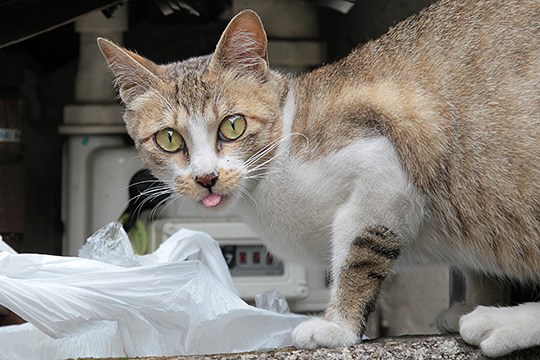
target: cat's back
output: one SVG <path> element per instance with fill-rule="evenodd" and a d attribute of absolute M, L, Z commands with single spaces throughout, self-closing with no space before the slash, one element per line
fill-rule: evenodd
<path fill-rule="evenodd" d="M 398 25 L 383 37 L 359 48 L 346 58 L 335 64 L 321 68 L 301 78 L 297 84 L 297 121 L 292 131 L 303 133 L 309 138 L 315 151 L 303 156 L 325 156 L 361 137 L 386 136 L 391 140 L 410 179 L 429 199 L 430 220 L 441 234 L 455 242 L 452 246 L 465 247 L 479 257 L 508 259 L 501 262 L 488 260 L 493 271 L 515 267 L 515 273 L 522 274 L 533 268 L 540 271 L 540 195 L 540 2 L 515 0 L 444 0 Z"/>
<path fill-rule="evenodd" d="M 538 110 L 540 103 L 540 2 L 515 0 L 443 0 L 400 23 L 383 36 L 356 49 L 347 57 L 336 63 L 318 69 L 300 78 L 296 95 L 298 104 L 296 130 L 307 134 L 321 134 L 320 128 L 325 128 L 321 141 L 330 141 L 331 145 L 347 144 L 352 137 L 339 135 L 342 127 L 348 127 L 351 133 L 361 135 L 387 131 L 398 125 L 395 120 L 418 118 L 426 125 L 430 123 L 442 127 L 455 127 L 457 123 L 465 124 L 471 118 L 482 118 L 486 127 L 499 123 L 505 126 L 514 124 L 533 133 L 538 132 Z M 436 133 L 442 129 L 426 129 Z M 321 152 L 332 148 L 323 146 Z M 524 114 L 532 115 L 524 121 Z M 387 119 L 387 124 L 380 123 Z"/>
<path fill-rule="evenodd" d="M 297 106 L 294 131 L 304 134 L 317 145 L 318 156 L 348 144 L 358 136 L 386 135 L 392 138 L 402 156 L 407 154 L 403 141 L 412 142 L 433 140 L 427 153 L 432 157 L 441 156 L 452 145 L 466 146 L 472 144 L 462 138 L 469 136 L 486 145 L 495 140 L 497 147 L 537 149 L 540 126 L 540 22 L 540 1 L 502 0 L 443 0 L 397 25 L 382 37 L 356 49 L 347 57 L 334 64 L 322 67 L 301 77 L 295 90 Z"/>

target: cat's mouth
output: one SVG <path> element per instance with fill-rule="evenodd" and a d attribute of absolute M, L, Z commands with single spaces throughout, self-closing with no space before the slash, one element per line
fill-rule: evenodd
<path fill-rule="evenodd" d="M 214 207 L 218 205 L 222 202 L 224 196 L 223 195 L 210 192 L 209 194 L 204 197 L 201 201 L 202 204 L 206 207 Z"/>

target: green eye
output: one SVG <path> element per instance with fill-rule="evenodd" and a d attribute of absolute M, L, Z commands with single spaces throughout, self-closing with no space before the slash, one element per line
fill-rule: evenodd
<path fill-rule="evenodd" d="M 183 149 L 184 145 L 184 141 L 181 135 L 176 131 L 170 128 L 166 128 L 157 132 L 154 136 L 155 141 L 159 148 L 166 152 L 173 153 Z"/>
<path fill-rule="evenodd" d="M 245 118 L 241 115 L 232 115 L 226 117 L 221 123 L 219 127 L 219 134 L 222 139 L 232 141 L 237 139 L 245 132 L 246 128 L 246 122 Z"/>

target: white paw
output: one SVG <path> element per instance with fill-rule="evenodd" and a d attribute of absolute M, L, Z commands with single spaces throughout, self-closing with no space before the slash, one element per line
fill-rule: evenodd
<path fill-rule="evenodd" d="M 357 334 L 349 329 L 332 322 L 322 319 L 316 318 L 302 323 L 295 328 L 292 334 L 294 343 L 297 348 L 306 349 L 312 349 L 320 347 L 332 348 L 347 347 L 359 341 L 359 338 Z"/>
<path fill-rule="evenodd" d="M 465 342 L 474 345 L 479 346 L 484 354 L 490 357 L 496 357 L 504 355 L 519 349 L 529 348 L 540 344 L 540 303 L 530 303 L 514 307 L 506 307 L 500 308 L 479 306 L 472 312 L 462 317 L 460 321 L 460 334 Z"/>
<path fill-rule="evenodd" d="M 459 332 L 459 321 L 462 316 L 474 310 L 474 306 L 467 303 L 461 302 L 453 305 L 439 314 L 436 319 L 436 323 L 437 327 L 441 332 L 446 334 Z"/>

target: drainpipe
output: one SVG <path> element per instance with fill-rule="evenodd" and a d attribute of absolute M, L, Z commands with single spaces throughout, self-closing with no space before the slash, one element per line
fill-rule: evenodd
<path fill-rule="evenodd" d="M 127 28 L 127 13 L 126 4 L 117 8 L 112 18 L 106 18 L 99 10 L 77 18 L 74 29 L 80 34 L 80 52 L 75 89 L 75 104 L 64 107 L 64 121 L 58 132 L 67 136 L 64 148 L 62 220 L 65 228 L 63 243 L 63 254 L 73 256 L 84 243 L 91 230 L 89 226 L 90 208 L 90 194 L 88 194 L 88 180 L 90 176 L 87 166 L 87 161 L 94 150 L 101 147 L 122 145 L 125 128 L 122 118 L 122 108 L 115 99 L 115 95 L 112 83 L 112 77 L 96 44 L 96 38 L 100 36 L 121 44 L 123 35 Z"/>

